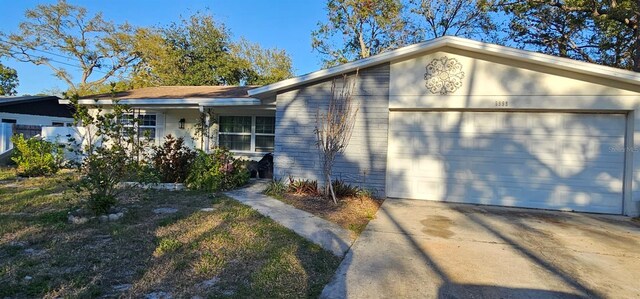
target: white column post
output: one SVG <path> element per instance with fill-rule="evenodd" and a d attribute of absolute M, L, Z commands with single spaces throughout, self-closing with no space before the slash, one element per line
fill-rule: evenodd
<path fill-rule="evenodd" d="M 205 152 L 208 153 L 210 152 L 210 126 L 211 122 L 210 115 L 210 109 L 206 109 L 205 118 L 205 127 L 203 131 L 204 135 L 206 135 L 205 140 Z"/>

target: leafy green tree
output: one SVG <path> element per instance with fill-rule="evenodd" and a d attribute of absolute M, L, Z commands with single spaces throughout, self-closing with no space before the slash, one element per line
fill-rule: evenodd
<path fill-rule="evenodd" d="M 403 15 L 404 8 L 400 0 L 327 0 L 327 22 L 318 24 L 318 29 L 312 32 L 312 48 L 321 54 L 325 66 L 327 67 L 366 57 L 394 49 L 413 42 L 414 34 Z"/>
<path fill-rule="evenodd" d="M 218 24 L 211 15 L 196 14 L 162 29 L 151 29 L 138 32 L 137 36 L 136 49 L 142 59 L 141 63 L 136 66 L 136 81 L 141 81 L 153 85 L 239 85 L 247 76 L 249 69 L 241 68 L 241 64 L 231 53 L 230 48 L 231 44 L 229 30 L 222 24 Z"/>
<path fill-rule="evenodd" d="M 134 75 L 131 80 L 131 85 L 138 87 L 164 85 L 229 85 L 252 84 L 268 84 L 293 76 L 291 59 L 285 51 L 274 49 L 265 49 L 256 44 L 243 39 L 235 43 L 231 40 L 231 34 L 224 24 L 215 21 L 211 15 L 200 13 L 196 13 L 190 17 L 163 28 L 148 28 L 140 29 L 136 32 L 135 49 L 142 60 L 134 67 Z"/>
<path fill-rule="evenodd" d="M 0 94 L 5 96 L 10 95 L 16 95 L 16 88 L 18 85 L 18 78 L 16 70 L 9 67 L 3 66 L 5 65 L 0 64 Z"/>
<path fill-rule="evenodd" d="M 36 8 L 27 10 L 25 14 L 26 21 L 20 23 L 18 31 L 8 35 L 0 34 L 0 51 L 9 56 L 19 61 L 48 66 L 58 78 L 66 82 L 71 90 L 78 91 L 102 84 L 112 77 L 123 74 L 132 63 L 137 59 L 131 46 L 132 28 L 128 24 L 116 25 L 112 22 L 104 20 L 101 14 L 89 15 L 85 8 L 69 4 L 63 0 L 53 4 L 40 4 Z M 69 70 L 80 71 L 80 78 L 74 78 Z"/>
<path fill-rule="evenodd" d="M 284 50 L 272 49 L 264 49 L 259 44 L 250 42 L 245 39 L 239 39 L 241 40 L 231 45 L 231 52 L 234 57 L 243 64 L 241 68 L 249 70 L 245 83 L 249 85 L 264 85 L 269 84 L 293 77 L 293 71 L 291 58 Z"/>
<path fill-rule="evenodd" d="M 637 1 L 627 0 L 618 1 L 604 0 L 589 1 L 581 0 L 540 0 L 512 1 L 506 0 L 499 3 L 510 17 L 510 31 L 518 47 L 536 50 L 544 53 L 622 68 L 640 71 L 640 32 L 638 27 L 639 5 Z"/>

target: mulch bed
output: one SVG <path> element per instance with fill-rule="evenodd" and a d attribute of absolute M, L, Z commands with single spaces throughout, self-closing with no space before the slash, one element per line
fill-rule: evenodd
<path fill-rule="evenodd" d="M 374 219 L 376 212 L 385 199 L 380 199 L 365 197 L 352 197 L 339 199 L 338 204 L 334 204 L 332 200 L 321 196 L 304 194 L 291 194 L 289 193 L 280 198 L 282 201 L 295 207 L 330 221 L 336 223 L 342 227 L 353 231 L 357 234 L 362 232 L 370 220 Z"/>

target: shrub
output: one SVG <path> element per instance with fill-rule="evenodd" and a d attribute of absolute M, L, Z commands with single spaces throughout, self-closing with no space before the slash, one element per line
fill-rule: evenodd
<path fill-rule="evenodd" d="M 136 182 L 142 184 L 156 184 L 162 181 L 157 169 L 152 165 L 144 161 L 129 161 L 130 164 L 128 168 L 128 173 L 122 177 L 121 181 L 132 182 Z"/>
<path fill-rule="evenodd" d="M 337 180 L 332 181 L 332 184 L 335 195 L 339 198 L 348 197 L 353 197 L 358 196 L 359 192 L 360 192 L 360 188 L 356 186 L 353 186 L 344 182 L 343 180 L 339 180 L 335 179 Z"/>
<path fill-rule="evenodd" d="M 232 154 L 224 148 L 219 147 L 214 149 L 212 153 L 208 154 L 202 151 L 198 151 L 185 182 L 187 187 L 191 189 L 198 190 L 213 191 L 215 192 L 228 190 L 242 186 L 248 182 L 250 175 L 243 161 L 233 158 Z"/>
<path fill-rule="evenodd" d="M 187 177 L 191 165 L 196 156 L 196 152 L 184 145 L 184 137 L 175 138 L 170 135 L 165 137 L 163 145 L 159 147 L 154 147 L 154 152 L 152 158 L 153 164 L 159 175 L 162 182 L 169 183 L 183 183 Z"/>
<path fill-rule="evenodd" d="M 289 179 L 288 192 L 298 194 L 317 195 L 319 194 L 318 185 L 316 180 L 301 180 L 303 179 L 294 180 L 291 176 Z"/>
<path fill-rule="evenodd" d="M 361 188 L 358 189 L 356 196 L 362 199 L 365 198 L 374 198 L 374 194 L 373 191 L 367 189 Z"/>
<path fill-rule="evenodd" d="M 271 181 L 270 181 L 266 189 L 262 192 L 265 194 L 274 197 L 282 197 L 288 190 L 288 186 L 281 180 L 283 179 L 275 179 Z"/>
<path fill-rule="evenodd" d="M 84 175 L 78 185 L 78 191 L 85 190 L 89 192 L 88 204 L 89 208 L 97 214 L 107 213 L 111 207 L 117 203 L 117 196 L 119 192 L 117 185 L 125 174 L 131 174 L 132 167 L 128 158 L 125 152 L 116 148 L 98 148 L 95 152 L 90 154 L 84 161 L 83 166 Z"/>
<path fill-rule="evenodd" d="M 39 176 L 55 174 L 58 171 L 63 160 L 63 151 L 61 147 L 51 142 L 35 137 L 27 139 L 21 134 L 12 137 L 11 140 L 14 145 L 14 151 L 11 159 L 18 165 L 18 174 L 22 176 Z"/>
<path fill-rule="evenodd" d="M 117 202 L 119 196 L 125 189 L 119 187 L 119 183 L 128 179 L 146 177 L 148 173 L 145 169 L 144 159 L 145 151 L 150 141 L 147 134 L 142 137 L 138 128 L 142 119 L 134 116 L 134 112 L 129 106 L 121 105 L 115 99 L 108 110 L 103 111 L 101 107 L 95 107 L 96 111 L 90 113 L 87 106 L 78 105 L 78 96 L 74 95 L 70 100 L 75 105 L 74 124 L 82 124 L 85 129 L 86 144 L 82 144 L 77 148 L 72 148 L 74 153 L 84 158 L 80 168 L 83 174 L 76 190 L 83 195 L 88 194 L 87 206 L 97 214 L 108 212 Z"/>

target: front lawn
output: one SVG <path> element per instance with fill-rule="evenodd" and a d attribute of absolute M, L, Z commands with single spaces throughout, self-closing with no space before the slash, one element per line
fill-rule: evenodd
<path fill-rule="evenodd" d="M 68 224 L 67 213 L 78 208 L 81 201 L 69 187 L 77 178 L 70 172 L 47 178 L 15 179 L 9 170 L 2 170 L 0 185 L 0 297 L 142 297 L 146 295 L 161 296 L 169 294 L 174 297 L 317 297 L 338 266 L 338 258 L 246 206 L 226 197 L 191 191 L 134 191 L 126 193 L 119 207 L 126 209 L 125 216 L 118 221 L 102 223 L 94 219 L 85 224 Z"/>

